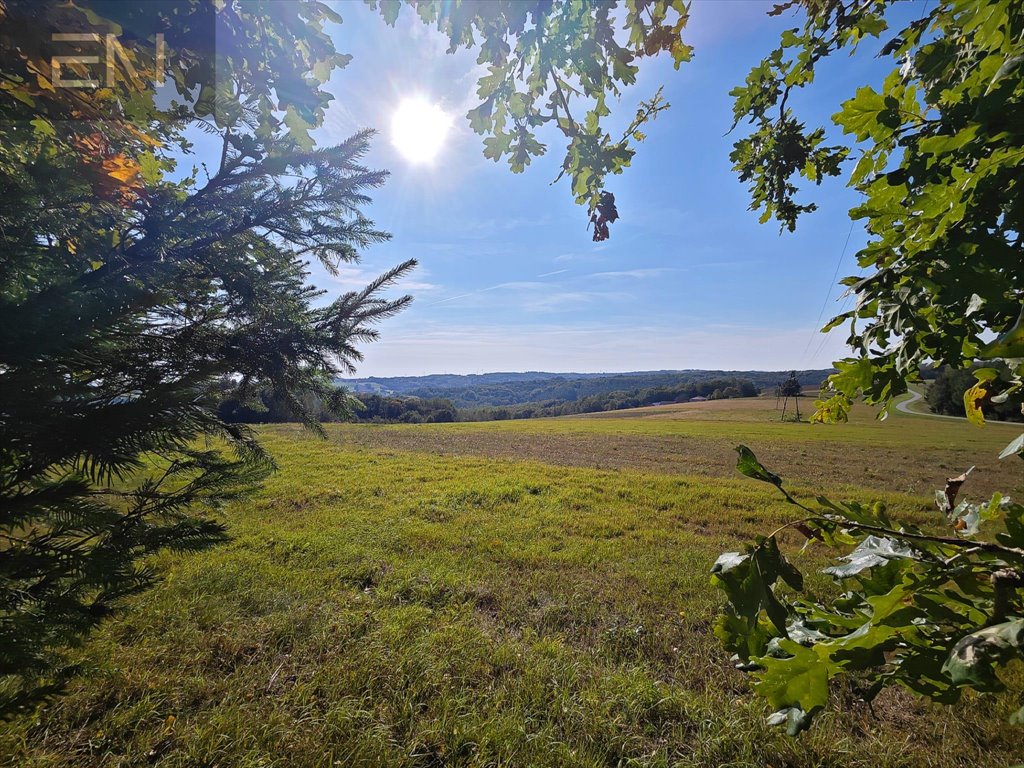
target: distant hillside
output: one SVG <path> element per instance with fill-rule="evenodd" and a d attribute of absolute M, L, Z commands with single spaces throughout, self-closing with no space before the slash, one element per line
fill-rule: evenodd
<path fill-rule="evenodd" d="M 554 378 L 567 378 L 577 379 L 607 376 L 613 374 L 599 373 L 506 372 L 493 372 L 481 374 L 434 374 L 421 376 L 353 378 L 349 379 L 339 378 L 336 382 L 353 392 L 365 392 L 383 394 L 408 394 L 415 390 L 430 388 L 469 388 L 481 385 L 527 381 L 542 381 Z"/>
<path fill-rule="evenodd" d="M 614 392 L 633 392 L 649 389 L 670 389 L 717 379 L 739 379 L 752 382 L 759 389 L 770 391 L 789 376 L 789 372 L 698 370 L 646 371 L 618 373 L 595 373 L 503 372 L 463 375 L 443 374 L 415 377 L 374 377 L 359 379 L 339 379 L 338 383 L 353 392 L 449 399 L 458 407 L 505 406 L 554 401 L 567 402 Z M 804 386 L 817 386 L 834 370 L 829 369 L 797 371 L 797 377 Z"/>

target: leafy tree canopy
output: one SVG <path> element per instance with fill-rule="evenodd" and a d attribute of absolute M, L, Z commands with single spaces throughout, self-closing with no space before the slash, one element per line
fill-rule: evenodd
<path fill-rule="evenodd" d="M 800 397 L 802 394 L 802 386 L 795 372 L 791 372 L 790 376 L 779 386 L 779 395 L 786 398 L 795 397 Z"/>
<path fill-rule="evenodd" d="M 1000 495 L 980 504 L 956 499 L 969 473 L 947 480 L 945 488 L 936 492 L 936 503 L 949 528 L 942 535 L 891 519 L 883 503 L 835 502 L 820 495 L 813 502 L 800 500 L 785 489 L 783 479 L 763 466 L 748 447 L 740 445 L 737 469 L 744 475 L 775 486 L 802 515 L 741 551 L 722 554 L 712 569 L 712 582 L 723 590 L 729 602 L 715 624 L 715 632 L 743 670 L 754 675 L 754 690 L 776 710 L 768 722 L 784 726 L 793 735 L 807 728 L 827 704 L 831 681 L 843 678 L 857 697 L 870 703 L 883 688 L 895 684 L 946 705 L 958 701 L 967 688 L 986 693 L 1007 690 L 999 668 L 1024 655 L 1024 506 Z M 833 577 L 841 591 L 836 598 L 824 599 L 804 590 L 803 574 L 783 555 L 779 540 L 786 530 L 796 531 L 810 543 L 848 551 L 824 571 Z M 1011 715 L 1011 722 L 1024 723 L 1023 707 Z M 996 531 L 994 537 L 984 538 L 985 529 Z"/>
<path fill-rule="evenodd" d="M 848 184 L 864 196 L 850 216 L 863 221 L 871 240 L 856 257 L 866 273 L 843 280 L 857 299 L 855 308 L 833 319 L 826 329 L 850 322 L 849 344 L 858 356 L 839 362 L 840 373 L 831 378 L 831 396 L 819 403 L 820 419 L 843 420 L 852 398 L 887 405 L 919 376 L 925 362 L 963 367 L 976 360 L 1009 359 L 1018 377 L 1024 372 L 1024 240 L 1024 195 L 1019 168 L 1024 156 L 1024 12 L 1015 1 L 949 0 L 935 3 L 904 28 L 889 28 L 891 1 L 789 0 L 771 11 L 776 16 L 794 9 L 802 14 L 801 24 L 783 32 L 779 44 L 734 91 L 736 125 L 750 124 L 752 132 L 737 143 L 732 158 L 741 178 L 751 183 L 752 207 L 792 231 L 799 216 L 814 209 L 814 204 L 799 202 L 799 181 L 816 183 L 849 169 Z M 793 91 L 812 86 L 819 62 L 843 50 L 853 55 L 868 37 L 885 40 L 880 53 L 895 64 L 879 90 L 867 84 L 843 101 L 833 119 L 849 142 L 826 147 L 825 127 L 806 128 L 787 102 Z"/>
<path fill-rule="evenodd" d="M 635 84 L 641 59 L 667 53 L 677 68 L 692 57 L 692 49 L 681 37 L 690 13 L 686 0 L 576 0 L 568 3 L 549 0 L 469 0 L 458 3 L 405 0 L 424 23 L 434 26 L 450 40 L 449 53 L 465 47 L 479 49 L 477 62 L 487 67 L 487 74 L 479 79 L 477 93 L 481 103 L 467 114 L 472 129 L 484 138 L 484 155 L 497 162 L 505 158 L 511 170 L 517 174 L 548 149 L 537 137 L 537 130 L 550 124 L 568 141 L 558 177 L 568 176 L 576 202 L 589 206 L 596 241 L 609 237 L 608 225 L 618 217 L 613 196 L 605 190 L 608 177 L 622 173 L 635 155 L 636 145 L 646 139 L 642 128 L 668 107 L 659 90 L 639 104 L 634 118 L 621 133 L 610 133 L 606 120 L 624 87 Z M 393 26 L 404 4 L 399 0 L 367 0 Z"/>
<path fill-rule="evenodd" d="M 384 298 L 379 292 L 414 265 L 406 261 L 366 287 L 325 304 L 306 282 L 305 260 L 318 259 L 329 271 L 357 258 L 360 249 L 388 237 L 359 212 L 387 175 L 361 165 L 371 134 L 362 132 L 334 147 L 315 147 L 311 137 L 332 97 L 323 88 L 333 70 L 349 62 L 325 30 L 342 17 L 320 0 L 281 2 L 0 0 L 0 365 L 0 716 L 21 710 L 58 688 L 72 672 L 62 652 L 110 613 L 120 598 L 144 589 L 154 579 L 142 559 L 160 548 L 196 549 L 222 539 L 225 531 L 205 507 L 248 492 L 273 466 L 250 431 L 222 420 L 215 407 L 225 394 L 244 407 L 265 397 L 315 430 L 319 425 L 310 404 L 343 414 L 350 402 L 331 380 L 361 357 L 357 345 L 376 337 L 372 325 L 409 302 Z M 602 180 L 629 165 L 642 125 L 666 107 L 658 94 L 644 102 L 620 139 L 602 129 L 609 98 L 636 79 L 636 60 L 666 51 L 680 64 L 690 53 L 678 37 L 687 16 L 682 2 L 627 0 L 628 37 L 621 37 L 607 2 L 419 2 L 416 13 L 448 34 L 454 49 L 481 41 L 481 60 L 489 64 L 472 125 L 488 135 L 487 156 L 508 158 L 515 172 L 544 150 L 531 131 L 550 122 L 570 139 L 564 165 L 578 199 L 592 208 L 595 237 L 606 237 L 617 213 Z M 197 127 L 221 138 L 220 161 L 181 172 L 176 166 Z M 398 3 L 382 2 L 377 7 L 393 23 Z M 586 103 L 578 124 L 568 111 Z M 155 89 L 166 73 L 169 91 Z"/>
<path fill-rule="evenodd" d="M 776 15 L 795 8 L 803 13 L 803 25 L 783 32 L 780 43 L 736 91 L 736 122 L 750 122 L 753 133 L 738 142 L 732 157 L 742 178 L 750 182 L 754 208 L 790 229 L 814 204 L 797 202 L 799 178 L 816 183 L 855 158 L 849 182 L 864 198 L 850 215 L 864 221 L 871 240 L 857 256 L 866 274 L 843 280 L 857 298 L 856 308 L 835 318 L 828 328 L 850 321 L 849 343 L 858 356 L 838 362 L 829 382 L 830 396 L 819 401 L 818 420 L 844 420 L 855 396 L 887 407 L 931 363 L 967 369 L 981 359 L 962 401 L 968 420 L 983 425 L 982 405 L 1020 401 L 1024 363 L 1024 290 L 1021 167 L 1024 156 L 1024 11 L 1018 2 L 940 1 L 903 29 L 889 30 L 887 15 L 894 3 L 791 0 L 773 9 Z M 755 690 L 777 710 L 770 720 L 798 733 L 827 705 L 830 680 L 842 678 L 869 703 L 887 685 L 898 685 L 942 703 L 956 702 L 967 688 L 991 693 L 1008 687 L 1000 668 L 1024 656 L 1024 506 L 998 495 L 982 504 L 956 500 L 970 470 L 948 481 L 935 500 L 949 527 L 943 534 L 891 520 L 883 505 L 797 500 L 746 446 L 738 446 L 740 473 L 775 486 L 802 515 L 740 552 L 725 553 L 713 567 L 713 580 L 729 599 L 715 630 L 742 668 L 755 675 Z M 880 90 L 861 86 L 832 119 L 852 139 L 848 145 L 825 146 L 825 129 L 808 130 L 786 105 L 792 90 L 812 84 L 819 61 L 841 50 L 855 51 L 866 37 L 886 37 L 882 52 L 896 63 Z M 803 594 L 803 576 L 782 554 L 778 541 L 785 530 L 796 530 L 811 544 L 846 550 L 828 570 L 843 591 L 832 600 Z M 999 458 L 1024 457 L 1023 434 L 1006 446 Z M 1024 708 L 1010 718 L 1024 723 Z"/>

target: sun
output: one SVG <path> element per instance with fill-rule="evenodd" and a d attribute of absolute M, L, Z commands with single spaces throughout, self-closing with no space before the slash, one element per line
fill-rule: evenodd
<path fill-rule="evenodd" d="M 438 154 L 453 123 L 452 117 L 446 113 L 437 105 L 421 97 L 403 99 L 393 114 L 391 124 L 391 143 L 410 163 L 423 164 L 430 163 Z"/>

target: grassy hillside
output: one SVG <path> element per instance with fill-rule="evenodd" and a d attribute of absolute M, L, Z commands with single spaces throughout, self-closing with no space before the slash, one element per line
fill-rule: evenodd
<path fill-rule="evenodd" d="M 156 563 L 168 579 L 101 631 L 81 654 L 91 672 L 66 697 L 36 717 L 0 726 L 0 760 L 11 766 L 865 766 L 997 766 L 1019 761 L 1023 730 L 1004 724 L 1018 694 L 972 698 L 952 710 L 937 710 L 896 691 L 886 693 L 869 711 L 841 689 L 811 733 L 794 740 L 764 725 L 765 707 L 750 698 L 747 678 L 733 670 L 709 629 L 720 600 L 708 583 L 708 570 L 717 555 L 776 525 L 791 513 L 761 485 L 734 475 L 731 448 L 741 438 L 782 474 L 847 497 L 885 499 L 899 518 L 925 522 L 937 516 L 924 493 L 949 473 L 979 463 L 972 492 L 1022 485 L 1018 467 L 989 461 L 1012 433 L 1003 427 L 978 430 L 960 422 L 897 414 L 881 425 L 860 412 L 852 425 L 836 428 L 774 422 L 773 401 L 725 401 L 588 418 L 401 427 L 329 426 L 330 441 L 320 442 L 286 425 L 263 431 L 282 468 L 256 499 L 224 509 L 234 540 L 218 550 L 192 556 L 162 556 Z M 820 551 L 794 555 L 805 569 L 824 563 Z M 832 588 L 818 575 L 811 588 Z"/>

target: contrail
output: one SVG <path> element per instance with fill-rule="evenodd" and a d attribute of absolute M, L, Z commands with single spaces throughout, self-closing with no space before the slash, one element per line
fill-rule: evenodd
<path fill-rule="evenodd" d="M 514 282 L 506 282 L 469 292 L 437 301 L 431 303 L 424 306 L 431 306 L 452 301 L 466 297 L 493 290 L 514 284 Z"/>

